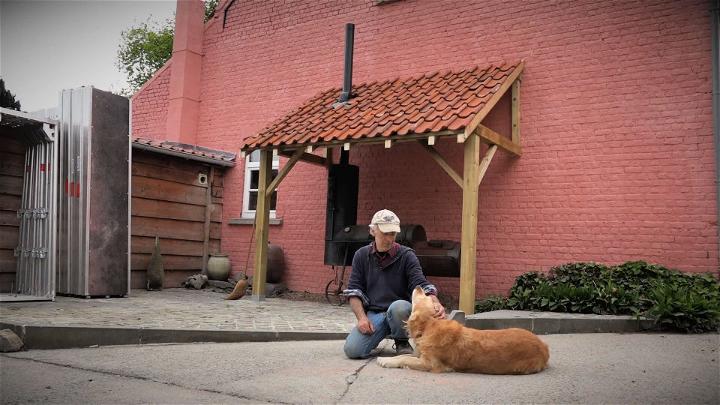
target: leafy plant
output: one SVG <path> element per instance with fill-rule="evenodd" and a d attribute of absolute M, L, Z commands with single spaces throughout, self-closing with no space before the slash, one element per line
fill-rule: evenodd
<path fill-rule="evenodd" d="M 148 24 L 148 22 L 144 22 L 121 33 L 121 43 L 118 49 L 116 65 L 119 70 L 126 74 L 130 89 L 124 91 L 124 93 L 132 94 L 136 91 L 160 68 L 165 64 L 172 54 L 174 31 L 173 21 L 169 19 L 161 23 Z"/>
<path fill-rule="evenodd" d="M 518 276 L 506 299 L 495 296 L 477 302 L 476 309 L 480 312 L 499 309 L 533 310 L 562 312 L 644 316 L 654 320 L 661 328 L 693 332 L 716 330 L 720 325 L 720 285 L 716 277 L 711 274 L 690 274 L 668 269 L 662 266 L 641 261 L 630 261 L 617 266 L 610 266 L 594 263 L 568 263 L 552 268 L 548 273 L 528 272 Z"/>
<path fill-rule="evenodd" d="M 174 20 L 170 19 L 160 22 L 152 22 L 148 21 L 141 23 L 126 30 L 121 33 L 121 39 L 117 54 L 116 67 L 127 76 L 130 88 L 122 90 L 122 95 L 130 95 L 137 91 L 147 80 L 170 59 L 172 55 L 174 34 Z M 219 0 L 205 0 L 204 5 L 204 21 L 206 22 L 213 17 Z"/>
<path fill-rule="evenodd" d="M 16 99 L 14 94 L 10 90 L 5 88 L 4 80 L 0 77 L 0 107 L 2 107 L 16 110 L 20 111 L 21 107 L 20 101 Z"/>

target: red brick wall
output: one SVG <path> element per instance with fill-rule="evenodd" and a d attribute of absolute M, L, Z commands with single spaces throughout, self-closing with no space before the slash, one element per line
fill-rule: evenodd
<path fill-rule="evenodd" d="M 480 187 L 477 284 L 478 296 L 506 292 L 516 275 L 571 261 L 619 262 L 641 259 L 689 271 L 715 271 L 719 268 L 712 129 L 710 22 L 707 1 L 598 2 L 402 1 L 376 6 L 374 1 L 307 1 L 287 1 L 282 8 L 265 1 L 237 1 L 229 8 L 225 30 L 218 21 L 206 27 L 198 144 L 236 151 L 242 137 L 251 135 L 325 88 L 342 86 L 344 23 L 355 22 L 354 83 L 372 81 L 501 61 L 527 60 L 521 93 L 523 157 L 514 159 L 499 150 Z M 459 188 L 419 146 L 412 143 L 394 145 L 389 151 L 378 145 L 352 148 L 350 162 L 360 165 L 359 223 L 365 223 L 376 209 L 393 208 L 404 223 L 422 223 L 431 239 L 460 239 L 462 198 Z M 287 281 L 292 290 L 320 291 L 331 275 L 323 262 L 326 175 L 322 168 L 300 163 L 280 185 L 278 213 L 285 223 L 270 228 L 270 240 L 284 247 L 289 270 Z M 231 255 L 236 271 L 245 268 L 252 226 L 229 226 L 227 219 L 240 216 L 244 169 L 241 163 L 226 176 L 223 247 Z M 462 173 L 462 147 L 450 139 L 439 142 L 438 150 Z M 435 279 L 446 292 L 457 293 L 458 279 Z"/>
<path fill-rule="evenodd" d="M 169 63 L 159 70 L 131 99 L 132 111 L 132 133 L 133 137 L 142 137 L 150 139 L 165 140 L 166 124 L 168 109 L 169 86 L 171 69 L 171 64 Z"/>

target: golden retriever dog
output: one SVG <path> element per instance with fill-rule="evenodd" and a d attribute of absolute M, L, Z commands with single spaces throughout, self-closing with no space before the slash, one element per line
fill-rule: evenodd
<path fill-rule="evenodd" d="M 409 368 L 422 371 L 443 372 L 453 371 L 489 374 L 530 374 L 539 372 L 547 367 L 549 356 L 548 346 L 535 335 L 527 330 L 515 328 L 499 330 L 479 330 L 465 327 L 454 320 L 438 319 L 433 317 L 434 310 L 431 298 L 418 286 L 412 293 L 412 311 L 406 326 L 416 345 L 415 354 L 390 357 L 378 357 L 377 362 L 381 367 L 396 368 Z"/>

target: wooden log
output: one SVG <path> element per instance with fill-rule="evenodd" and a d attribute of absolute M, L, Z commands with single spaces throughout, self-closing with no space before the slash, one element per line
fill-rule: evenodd
<path fill-rule="evenodd" d="M 8 136 L 3 133 L 0 136 L 0 142 L 3 146 L 3 153 L 8 153 L 23 156 L 23 161 L 26 150 L 26 146 L 16 138 L 13 136 Z"/>
<path fill-rule="evenodd" d="M 169 168 L 163 168 L 156 166 L 143 163 L 139 163 L 133 162 L 132 169 L 132 176 L 137 176 L 160 179 L 173 182 L 207 188 L 208 184 L 201 184 L 199 180 L 199 175 L 203 174 L 207 176 L 209 172 L 209 168 L 200 166 L 195 170 L 192 171 L 180 170 Z"/>
<path fill-rule="evenodd" d="M 5 175 L 18 177 L 22 177 L 24 172 L 25 162 L 24 155 L 9 153 L 3 150 L 4 151 L 0 151 L 0 176 Z"/>
<path fill-rule="evenodd" d="M 204 206 L 205 202 L 205 187 L 199 187 L 158 179 L 135 176 L 132 180 L 132 196 L 150 199 L 183 203 Z"/>
<path fill-rule="evenodd" d="M 6 226 L 0 225 L 0 249 L 14 249 L 17 247 L 18 243 L 19 227 L 13 226 Z"/>
<path fill-rule="evenodd" d="M 195 241 L 172 239 L 161 238 L 160 241 L 161 254 L 202 256 L 203 243 L 200 241 Z M 131 238 L 131 253 L 151 254 L 154 246 L 154 237 L 133 235 Z M 220 251 L 220 239 L 210 239 L 209 244 L 210 252 Z"/>
<path fill-rule="evenodd" d="M 201 206 L 172 202 L 146 199 L 137 197 L 132 197 L 132 215 L 140 217 L 160 218 L 182 220 L 197 222 L 204 222 L 205 208 Z M 210 220 L 214 222 L 221 222 L 221 217 L 222 207 L 211 204 Z"/>
<path fill-rule="evenodd" d="M 6 226 L 10 226 L 19 227 L 20 223 L 20 219 L 17 216 L 16 211 L 4 210 L 0 210 L 0 225 Z"/>
<path fill-rule="evenodd" d="M 16 273 L 17 259 L 14 255 L 14 250 L 8 249 L 0 249 L 0 273 Z"/>
<path fill-rule="evenodd" d="M 13 273 L 0 273 L 0 293 L 6 293 L 10 292 L 12 285 L 17 289 L 16 275 Z"/>
<path fill-rule="evenodd" d="M 203 242 L 203 222 L 198 222 L 182 221 L 154 218 L 136 217 L 132 217 L 132 235 L 153 237 L 157 235 L 163 238 L 196 241 Z M 221 229 L 221 224 L 212 222 L 210 229 L 210 239 L 220 239 Z"/>
<path fill-rule="evenodd" d="M 3 210 L 17 212 L 21 205 L 21 195 L 12 195 L 4 194 L 0 190 L 0 210 Z"/>
<path fill-rule="evenodd" d="M 23 187 L 23 178 L 21 177 L 10 176 L 4 175 L 0 175 L 0 190 L 2 190 L 2 193 L 10 195 L 21 196 Z"/>

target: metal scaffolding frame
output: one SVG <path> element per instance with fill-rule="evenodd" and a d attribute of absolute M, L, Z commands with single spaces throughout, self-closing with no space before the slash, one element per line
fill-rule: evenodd
<path fill-rule="evenodd" d="M 9 294 L 0 294 L 0 301 L 54 300 L 56 277 L 55 273 L 57 233 L 57 163 L 58 159 L 57 140 L 58 121 L 35 117 L 29 114 L 0 107 L 0 126 L 5 131 L 10 133 L 26 145 L 21 205 L 17 213 L 19 221 L 19 235 L 14 254 L 16 258 L 16 280 Z"/>

